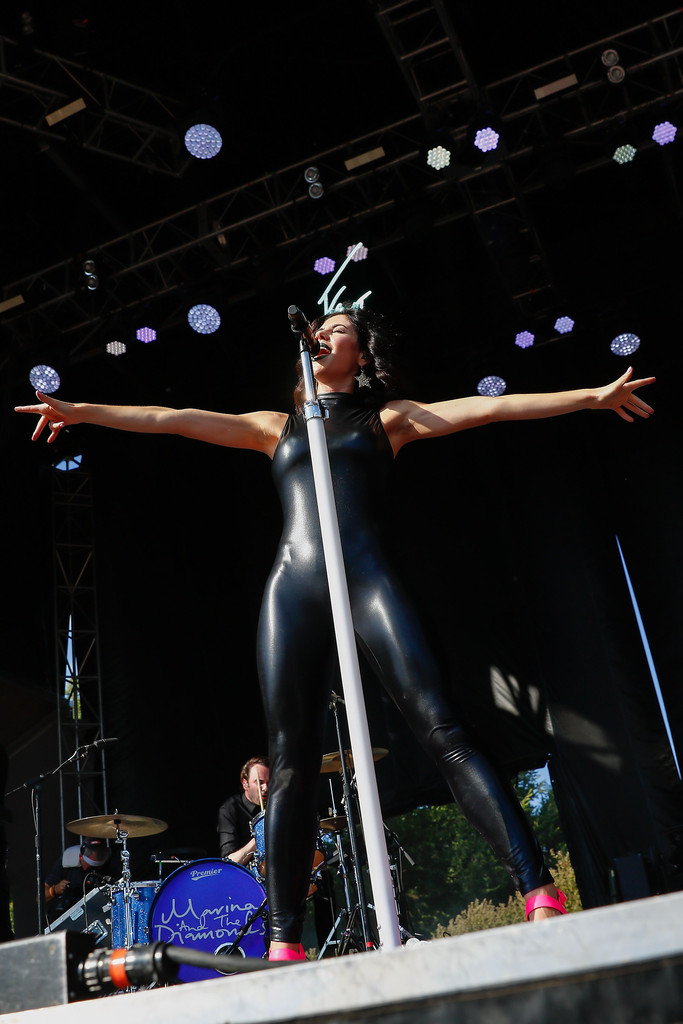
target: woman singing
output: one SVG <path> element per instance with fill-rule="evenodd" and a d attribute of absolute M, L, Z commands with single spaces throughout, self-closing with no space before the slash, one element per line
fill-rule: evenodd
<path fill-rule="evenodd" d="M 449 696 L 450 685 L 430 649 L 419 620 L 382 546 L 382 504 L 393 459 L 405 444 L 499 421 L 545 418 L 587 409 L 612 409 L 625 420 L 649 416 L 653 410 L 634 393 L 655 378 L 632 380 L 631 369 L 608 386 L 555 393 L 464 398 L 426 404 L 400 397 L 391 358 L 391 336 L 381 316 L 347 307 L 312 325 L 320 348 L 313 365 L 319 400 L 326 410 L 325 427 L 355 630 L 360 647 L 430 757 L 438 764 L 460 809 L 491 846 L 527 901 L 527 918 L 535 920 L 563 913 L 564 900 L 544 863 L 542 853 L 504 772 L 475 745 Z M 32 439 L 49 429 L 48 443 L 68 424 L 87 423 L 146 433 L 172 433 L 221 445 L 262 451 L 272 459 L 274 480 L 283 506 L 284 526 L 275 562 L 266 586 L 258 629 L 258 667 L 269 732 L 271 778 L 266 827 L 267 885 L 271 936 L 270 959 L 304 959 L 300 941 L 317 829 L 316 794 L 322 753 L 323 725 L 335 648 L 305 423 L 302 415 L 265 411 L 241 415 L 151 407 L 117 407 L 62 402 L 39 393 L 40 404 L 16 408 L 40 416 Z"/>

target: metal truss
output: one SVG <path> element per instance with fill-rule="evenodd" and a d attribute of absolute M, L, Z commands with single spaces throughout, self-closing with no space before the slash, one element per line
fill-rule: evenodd
<path fill-rule="evenodd" d="M 178 101 L 68 60 L 21 45 L 0 35 L 0 122 L 17 127 L 54 141 L 74 141 L 82 147 L 122 161 L 136 164 L 150 171 L 179 176 L 190 161 L 182 156 L 176 121 L 181 109 Z M 49 124 L 65 108 L 70 106 L 76 111 Z"/>
<path fill-rule="evenodd" d="M 623 124 L 664 99 L 680 95 L 682 26 L 680 11 L 651 20 L 482 88 L 477 85 L 442 0 L 370 0 L 377 20 L 428 124 L 446 129 L 456 103 L 468 108 L 470 120 L 463 120 L 451 133 L 464 149 L 478 118 L 495 118 L 506 151 L 500 173 L 461 180 L 462 200 L 469 205 L 478 233 L 511 300 L 522 313 L 540 312 L 558 298 L 547 257 L 523 195 L 538 184 L 542 168 L 547 175 L 549 161 L 559 159 L 559 143 L 576 142 L 600 128 Z M 611 49 L 620 81 L 611 81 L 602 55 Z M 601 164 L 612 154 L 591 155 L 593 167 Z M 564 162 L 571 167 L 572 160 L 565 151 Z M 584 154 L 581 171 L 590 166 Z M 455 66 L 457 74 L 448 78 Z"/>
<path fill-rule="evenodd" d="M 454 154 L 450 167 L 438 173 L 425 164 L 423 149 L 428 133 L 421 112 L 245 184 L 84 253 L 96 262 L 101 285 L 93 294 L 79 290 L 79 267 L 67 260 L 3 287 L 5 301 L 21 295 L 24 303 L 4 312 L 2 322 L 23 338 L 27 314 L 35 319 L 36 334 L 75 335 L 72 351 L 76 351 L 113 316 L 124 316 L 138 306 L 221 274 L 227 277 L 226 291 L 231 303 L 254 294 L 258 274 L 275 270 L 287 281 L 310 272 L 310 247 L 324 238 L 329 248 L 337 236 L 342 245 L 361 238 L 376 249 L 404 238 L 404 220 L 418 201 L 435 227 L 472 217 L 518 310 L 528 315 L 556 297 L 539 236 L 524 205 L 532 194 L 548 186 L 548 160 L 559 154 L 574 174 L 588 173 L 611 161 L 610 132 L 632 139 L 641 151 L 653 145 L 640 122 L 668 101 L 680 100 L 683 90 L 683 12 L 676 11 L 489 85 L 481 93 L 498 114 L 504 145 L 473 166 L 465 145 L 471 118 L 460 115 L 459 95 L 467 76 L 460 75 L 449 90 L 439 86 L 442 113 L 451 117 L 443 131 Z M 600 55 L 608 45 L 618 51 L 626 77 L 620 85 L 611 84 Z M 312 163 L 319 168 L 325 192 L 321 200 L 310 200 L 302 174 Z M 385 157 L 349 172 L 345 160 L 381 147 Z M 539 100 L 533 91 L 574 75 L 576 82 Z M 430 96 L 426 84 L 419 84 L 419 95 L 425 104 Z M 415 58 L 410 72 L 417 80 L 423 71 Z"/>
<path fill-rule="evenodd" d="M 54 567 L 56 696 L 57 700 L 59 754 L 60 764 L 78 747 L 102 738 L 102 691 L 99 662 L 98 632 L 93 545 L 93 497 L 90 474 L 71 461 L 69 470 L 52 468 L 53 561 Z M 60 775 L 60 800 L 62 829 L 70 818 L 106 813 L 107 795 L 104 750 L 99 750 L 67 766 Z"/>

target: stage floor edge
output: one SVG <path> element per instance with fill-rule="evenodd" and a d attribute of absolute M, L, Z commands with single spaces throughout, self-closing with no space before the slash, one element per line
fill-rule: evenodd
<path fill-rule="evenodd" d="M 358 954 L 332 960 L 292 964 L 271 971 L 137 992 L 40 1009 L 0 1015 L 0 1024 L 92 1024 L 93 1013 L 101 1024 L 139 1024 L 161 1019 L 167 1024 L 275 1024 L 288 1021 L 324 1022 L 371 1021 L 375 1024 L 431 1024 L 489 1022 L 505 1024 L 541 1024 L 575 1021 L 585 1024 L 633 1022 L 672 1024 L 683 1020 L 683 892 L 583 912 L 533 925 L 518 925 L 418 944 L 391 951 Z"/>

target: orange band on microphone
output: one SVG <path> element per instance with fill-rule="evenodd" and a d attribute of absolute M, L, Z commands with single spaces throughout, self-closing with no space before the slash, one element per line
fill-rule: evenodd
<path fill-rule="evenodd" d="M 109 963 L 109 974 L 112 981 L 116 988 L 125 989 L 129 984 L 125 968 L 126 949 L 121 949 L 112 952 Z"/>

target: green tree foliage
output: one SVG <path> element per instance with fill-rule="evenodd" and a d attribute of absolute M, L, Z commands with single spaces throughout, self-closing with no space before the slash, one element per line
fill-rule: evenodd
<path fill-rule="evenodd" d="M 489 899 L 482 900 L 476 899 L 461 913 L 444 925 L 437 925 L 433 933 L 432 938 L 456 935 L 513 924 L 525 922 L 525 901 L 520 893 L 514 893 L 504 902 L 495 904 Z M 548 863 L 559 889 L 563 891 L 567 897 L 565 908 L 569 914 L 582 909 L 574 872 L 567 851 L 553 852 L 548 855 Z"/>
<path fill-rule="evenodd" d="M 511 923 L 515 902 L 511 881 L 495 856 L 453 803 L 437 807 L 421 807 L 389 820 L 388 825 L 415 862 L 414 868 L 404 862 L 403 882 L 406 893 L 406 911 L 401 922 L 408 930 L 425 937 L 450 931 L 449 925 L 465 912 L 473 914 L 472 920 L 488 920 L 492 907 L 502 923 Z M 560 828 L 556 804 L 552 792 L 535 772 L 524 772 L 518 778 L 516 784 L 517 793 L 545 852 L 553 850 L 566 855 L 566 846 Z M 520 916 L 513 919 L 524 920 L 523 906 Z M 475 911 L 470 906 L 475 904 L 481 909 Z"/>

